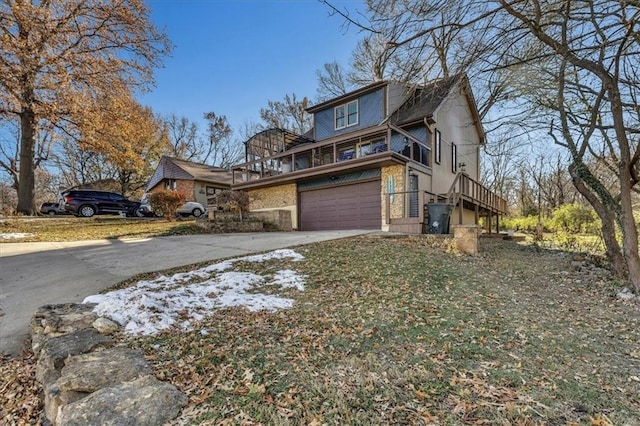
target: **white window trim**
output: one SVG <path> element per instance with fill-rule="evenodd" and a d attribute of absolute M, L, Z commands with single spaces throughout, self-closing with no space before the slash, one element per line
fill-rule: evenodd
<path fill-rule="evenodd" d="M 457 148 L 456 144 L 452 142 L 451 144 L 452 150 L 452 171 L 453 173 L 457 173 L 457 166 L 458 168 L 457 161 Z"/>
<path fill-rule="evenodd" d="M 359 125 L 359 103 L 358 99 L 351 101 L 334 107 L 334 130 L 338 130 L 353 126 Z M 351 104 L 356 104 L 356 121 L 350 124 L 348 123 L 349 113 L 349 105 L 353 105 Z M 344 121 L 344 125 L 339 127 L 337 125 L 337 111 L 339 108 L 343 108 L 344 112 L 343 119 Z"/>
<path fill-rule="evenodd" d="M 435 132 L 435 143 L 434 152 L 435 156 L 434 161 L 437 165 L 441 163 L 441 133 L 438 129 Z"/>

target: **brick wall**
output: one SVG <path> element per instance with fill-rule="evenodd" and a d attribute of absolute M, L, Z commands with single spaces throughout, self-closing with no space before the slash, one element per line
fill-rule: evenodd
<path fill-rule="evenodd" d="M 186 180 L 178 180 L 176 183 L 176 190 L 182 192 L 186 197 L 187 201 L 197 201 L 195 194 L 195 182 Z M 165 181 L 162 181 L 148 191 L 150 193 L 161 191 L 165 189 Z"/>
<path fill-rule="evenodd" d="M 196 201 L 195 194 L 195 181 L 179 180 L 177 182 L 177 191 L 182 192 L 186 197 L 187 201 Z"/>

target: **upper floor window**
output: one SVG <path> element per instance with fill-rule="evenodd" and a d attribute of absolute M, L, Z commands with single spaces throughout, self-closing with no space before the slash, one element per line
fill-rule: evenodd
<path fill-rule="evenodd" d="M 351 126 L 358 124 L 358 100 L 355 100 L 348 103 L 338 106 L 334 108 L 334 122 L 336 130 Z"/>
<path fill-rule="evenodd" d="M 435 157 L 435 163 L 440 164 L 441 162 L 441 134 L 439 130 L 435 130 L 435 148 L 434 146 L 435 153 L 434 151 Z"/>
<path fill-rule="evenodd" d="M 457 158 L 457 148 L 455 144 L 453 143 L 451 144 L 452 152 L 451 150 L 452 156 L 452 171 L 453 173 L 457 173 L 457 165 L 458 167 Z"/>

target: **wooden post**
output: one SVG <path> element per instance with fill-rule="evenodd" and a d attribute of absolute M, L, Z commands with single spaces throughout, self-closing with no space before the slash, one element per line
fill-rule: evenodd
<path fill-rule="evenodd" d="M 492 232 L 492 211 L 493 210 L 489 209 L 488 218 L 488 233 L 491 234 Z"/>

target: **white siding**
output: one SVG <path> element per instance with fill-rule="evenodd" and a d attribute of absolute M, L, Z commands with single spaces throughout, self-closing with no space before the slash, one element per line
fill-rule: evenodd
<path fill-rule="evenodd" d="M 447 192 L 455 176 L 452 170 L 452 142 L 457 146 L 457 162 L 466 164 L 465 169 L 466 173 L 475 180 L 479 180 L 478 149 L 480 145 L 480 140 L 466 96 L 461 89 L 456 88 L 443 103 L 439 106 L 434 115 L 436 122 L 432 129 L 441 131 L 441 140 L 442 148 L 440 164 L 433 164 L 433 192 L 440 193 Z"/>

